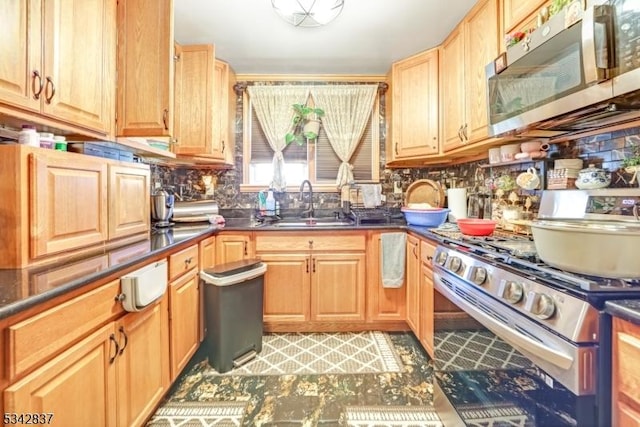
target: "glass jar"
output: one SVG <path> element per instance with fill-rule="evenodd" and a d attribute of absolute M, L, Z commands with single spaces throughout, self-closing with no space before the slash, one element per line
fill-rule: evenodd
<path fill-rule="evenodd" d="M 18 143 L 22 144 L 35 147 L 39 147 L 39 136 L 36 131 L 35 126 L 29 125 L 22 125 L 22 129 L 18 135 Z"/>

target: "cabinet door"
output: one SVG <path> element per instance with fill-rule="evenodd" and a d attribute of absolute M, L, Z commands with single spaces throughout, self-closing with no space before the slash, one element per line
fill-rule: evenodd
<path fill-rule="evenodd" d="M 58 426 L 106 426 L 115 427 L 117 423 L 116 417 L 118 407 L 116 401 L 116 337 L 113 323 L 109 323 L 9 387 L 4 392 L 4 413 L 48 413 L 53 415 L 52 424 Z"/>
<path fill-rule="evenodd" d="M 438 50 L 434 49 L 393 64 L 392 71 L 393 87 L 392 85 L 393 107 L 392 125 L 393 145 L 393 159 L 412 157 L 417 157 L 430 154 L 437 154 L 439 150 L 438 129 Z"/>
<path fill-rule="evenodd" d="M 464 86 L 465 82 L 464 75 L 464 26 L 460 23 L 450 34 L 442 45 L 440 61 L 441 89 L 441 99 L 440 97 L 442 120 L 442 134 L 443 152 L 463 145 L 462 132 L 464 120 L 465 105 L 464 100 Z"/>
<path fill-rule="evenodd" d="M 116 165 L 109 165 L 108 169 L 109 175 L 109 185 L 108 189 L 109 199 L 109 239 L 115 239 L 149 231 L 150 227 L 150 175 L 148 167 L 140 167 Z"/>
<path fill-rule="evenodd" d="M 167 299 L 165 296 L 160 301 L 140 312 L 128 314 L 118 322 L 116 333 L 120 348 L 117 360 L 118 384 L 118 425 L 122 426 L 143 425 L 147 417 L 151 414 L 169 386 L 169 345 Z M 84 425 L 98 425 L 96 422 Z"/>
<path fill-rule="evenodd" d="M 198 271 L 194 270 L 183 277 L 171 283 L 169 287 L 170 317 L 171 367 L 171 376 L 172 382 L 185 367 L 197 349 L 200 343 L 199 298 L 200 293 Z"/>
<path fill-rule="evenodd" d="M 464 127 L 464 135 L 467 142 L 471 143 L 488 138 L 487 88 L 485 66 L 496 58 L 499 52 L 498 0 L 484 0 L 475 7 L 465 20 L 465 88 L 464 97 L 466 108 Z"/>
<path fill-rule="evenodd" d="M 311 321 L 365 321 L 365 253 L 342 253 L 326 254 L 313 254 L 311 260 Z"/>
<path fill-rule="evenodd" d="M 218 235 L 216 239 L 216 265 L 251 258 L 253 253 L 251 246 L 250 237 L 246 235 Z"/>
<path fill-rule="evenodd" d="M 72 0 L 44 0 L 44 76 L 46 83 L 43 93 L 43 113 L 56 118 L 108 134 L 113 134 L 112 129 L 115 88 L 115 51 L 116 5 L 111 0 L 84 0 L 80 2 Z"/>
<path fill-rule="evenodd" d="M 213 96 L 219 93 L 215 88 L 214 69 L 214 45 L 191 45 L 189 46 L 176 46 L 176 54 L 177 58 L 175 74 L 175 115 L 174 119 L 176 144 L 172 147 L 175 153 L 180 154 L 210 156 L 215 158 L 224 159 L 213 138 L 214 121 L 219 119 L 214 116 L 214 103 L 219 101 Z"/>
<path fill-rule="evenodd" d="M 41 30 L 41 0 L 2 0 L 0 4 L 0 20 L 3 33 L 3 41 L 0 45 L 0 58 L 2 58 L 2 67 L 0 67 L 0 102 L 37 112 L 40 108 L 40 100 L 36 95 L 44 78 L 41 63 L 42 48 L 39 42 L 42 38 Z"/>
<path fill-rule="evenodd" d="M 118 2 L 117 120 L 116 132 L 118 136 L 173 136 L 174 65 L 173 0 L 129 0 Z"/>
<path fill-rule="evenodd" d="M 212 156 L 223 159 L 225 163 L 233 165 L 235 161 L 234 155 L 235 149 L 235 116 L 236 110 L 235 93 L 233 87 L 236 81 L 234 72 L 228 64 L 219 60 L 215 60 L 214 87 L 214 121 L 212 147 Z"/>
<path fill-rule="evenodd" d="M 98 160 L 92 160 L 83 156 L 76 156 L 72 159 L 33 153 L 30 157 L 30 252 L 32 258 L 99 243 L 107 239 L 107 166 Z"/>
<path fill-rule="evenodd" d="M 307 322 L 310 317 L 310 285 L 311 257 L 306 254 L 279 254 L 261 253 L 257 256 L 268 265 L 264 278 L 264 322 Z"/>
<path fill-rule="evenodd" d="M 502 0 L 503 8 L 503 26 L 504 28 L 503 33 L 507 34 L 512 32 L 518 25 L 522 21 L 530 15 L 535 12 L 543 5 L 549 1 L 547 0 L 530 0 L 526 1 L 518 0 Z"/>
<path fill-rule="evenodd" d="M 420 318 L 419 339 L 422 345 L 430 356 L 434 358 L 434 295 L 433 272 L 428 266 L 423 264 L 421 268 L 420 287 L 419 298 L 420 296 Z"/>
<path fill-rule="evenodd" d="M 402 321 L 406 319 L 406 285 L 399 288 L 384 288 L 382 284 L 380 270 L 381 266 L 380 257 L 380 233 L 376 233 L 372 235 L 367 248 L 367 269 L 366 273 L 367 277 L 367 321 L 398 320 Z"/>
<path fill-rule="evenodd" d="M 640 386 L 640 368 L 637 362 L 640 355 L 640 326 L 631 323 L 618 318 L 613 318 L 612 365 L 613 374 L 612 383 L 613 426 L 640 426 L 640 397 L 638 393 Z"/>
<path fill-rule="evenodd" d="M 420 273 L 419 241 L 416 237 L 407 235 L 406 270 L 407 313 L 406 319 L 409 326 L 417 337 L 419 337 L 420 315 Z"/>

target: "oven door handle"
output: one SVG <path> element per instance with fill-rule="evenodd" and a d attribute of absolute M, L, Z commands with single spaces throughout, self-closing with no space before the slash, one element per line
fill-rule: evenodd
<path fill-rule="evenodd" d="M 574 362 L 573 358 L 561 352 L 543 345 L 532 339 L 502 324 L 467 302 L 450 294 L 446 286 L 442 285 L 436 279 L 436 286 L 440 292 L 449 297 L 449 299 L 453 298 L 456 304 L 460 306 L 477 320 L 501 338 L 513 345 L 525 350 L 534 355 L 567 371 Z"/>
<path fill-rule="evenodd" d="M 582 31 L 582 40 L 583 64 L 585 79 L 585 83 L 589 85 L 603 81 L 612 77 L 609 74 L 610 70 L 615 66 L 613 56 L 614 49 L 613 42 L 614 38 L 613 31 L 613 12 L 610 6 L 606 5 L 598 5 L 586 9 L 583 16 Z"/>

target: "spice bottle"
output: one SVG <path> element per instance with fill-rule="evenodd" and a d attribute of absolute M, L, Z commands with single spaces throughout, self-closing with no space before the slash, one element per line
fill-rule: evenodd
<path fill-rule="evenodd" d="M 18 135 L 18 142 L 21 144 L 37 147 L 39 147 L 39 136 L 36 131 L 35 126 L 29 125 L 22 125 L 22 129 Z"/>

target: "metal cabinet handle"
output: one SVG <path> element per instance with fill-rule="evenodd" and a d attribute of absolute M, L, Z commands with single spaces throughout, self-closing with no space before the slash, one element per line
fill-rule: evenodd
<path fill-rule="evenodd" d="M 244 243 L 244 255 L 247 256 L 248 256 L 248 244 L 246 240 Z"/>
<path fill-rule="evenodd" d="M 45 96 L 45 100 L 47 104 L 51 104 L 51 102 L 56 92 L 55 86 L 52 80 L 48 75 L 46 78 Z M 50 87 L 51 89 L 50 95 L 47 95 L 49 92 L 48 88 Z"/>
<path fill-rule="evenodd" d="M 226 141 L 222 140 L 222 148 L 221 152 L 224 153 L 225 149 L 225 142 Z"/>
<path fill-rule="evenodd" d="M 457 134 L 459 139 L 461 140 L 459 141 L 463 141 L 462 132 L 462 125 L 461 125 L 458 130 Z"/>
<path fill-rule="evenodd" d="M 432 261 L 433 259 L 433 257 L 432 256 L 428 256 L 425 258 L 429 261 Z"/>
<path fill-rule="evenodd" d="M 185 268 L 189 268 L 188 267 L 191 263 L 193 261 L 193 257 L 188 257 L 190 258 L 185 259 Z"/>
<path fill-rule="evenodd" d="M 313 258 L 312 263 L 312 272 L 315 273 L 316 271 L 316 260 L 317 259 Z"/>
<path fill-rule="evenodd" d="M 168 116 L 169 112 L 168 108 L 163 110 L 162 119 L 164 127 L 165 130 L 169 130 L 168 121 Z"/>
<path fill-rule="evenodd" d="M 113 356 L 110 356 L 109 360 L 109 364 L 112 364 L 115 360 L 119 353 L 119 345 L 115 337 L 115 334 L 111 333 L 109 337 L 109 340 L 115 344 L 115 352 Z"/>
<path fill-rule="evenodd" d="M 120 334 L 124 337 L 124 343 L 122 347 L 118 353 L 120 355 L 122 355 L 128 344 L 128 337 L 123 326 L 120 326 L 119 330 Z"/>
<path fill-rule="evenodd" d="M 468 141 L 468 135 L 467 128 L 468 130 L 468 125 L 466 122 L 464 126 L 463 125 L 462 133 L 464 137 L 465 141 Z"/>
<path fill-rule="evenodd" d="M 306 261 L 306 272 L 309 273 L 309 260 L 308 258 L 304 261 Z"/>
<path fill-rule="evenodd" d="M 416 243 L 413 248 L 413 252 L 415 257 L 418 258 L 417 249 L 418 245 Z"/>
<path fill-rule="evenodd" d="M 32 90 L 34 94 L 33 95 L 34 99 L 38 100 L 44 88 L 44 85 L 42 77 L 39 72 L 38 70 L 34 70 L 32 74 Z M 36 91 L 36 79 L 38 83 L 38 88 Z"/>
<path fill-rule="evenodd" d="M 398 142 L 395 142 L 395 146 L 394 150 L 396 155 L 398 155 Z"/>

